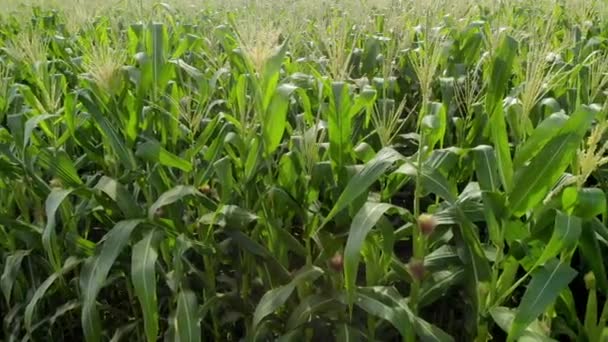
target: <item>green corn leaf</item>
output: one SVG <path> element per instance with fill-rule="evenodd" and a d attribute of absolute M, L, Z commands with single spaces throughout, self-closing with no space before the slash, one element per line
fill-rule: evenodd
<path fill-rule="evenodd" d="M 156 247 L 158 232 L 152 229 L 141 241 L 134 245 L 132 253 L 131 274 L 131 278 L 135 291 L 135 293 L 140 303 L 143 316 L 146 336 L 148 342 L 156 341 L 159 329 L 158 322 L 159 317 L 156 290 L 156 261 L 158 257 Z"/>
<path fill-rule="evenodd" d="M 240 231 L 234 230 L 226 230 L 225 233 L 242 249 L 262 259 L 265 266 L 274 280 L 281 282 L 287 282 L 290 278 L 290 274 L 280 262 L 264 247 Z"/>
<path fill-rule="evenodd" d="M 439 142 L 441 147 L 443 144 L 443 140 L 447 127 L 447 115 L 445 106 L 441 103 L 437 102 L 429 102 L 426 113 L 422 119 L 421 125 L 425 140 L 425 146 L 432 149 Z"/>
<path fill-rule="evenodd" d="M 604 213 L 606 209 L 606 196 L 602 189 L 596 188 L 584 188 L 580 189 L 577 187 L 569 187 L 562 192 L 562 203 L 563 209 L 568 211 L 568 212 L 585 219 L 591 219 Z"/>
<path fill-rule="evenodd" d="M 197 189 L 192 186 L 187 186 L 179 185 L 162 194 L 150 207 L 148 211 L 148 218 L 153 219 L 158 210 L 164 206 L 169 205 L 178 201 L 188 196 L 201 195 Z"/>
<path fill-rule="evenodd" d="M 288 40 L 285 40 L 280 47 L 279 46 L 266 62 L 263 69 L 263 75 L 261 85 L 263 93 L 262 109 L 267 110 L 275 93 L 274 90 L 275 89 L 279 79 L 281 67 L 287 51 L 288 45 Z"/>
<path fill-rule="evenodd" d="M 381 301 L 374 292 L 359 290 L 356 294 L 356 305 L 371 315 L 376 316 L 390 323 L 399 331 L 402 336 L 406 336 L 408 330 L 411 329 L 412 325 L 405 313 L 392 306 Z"/>
<path fill-rule="evenodd" d="M 201 342 L 201 333 L 200 320 L 197 299 L 193 291 L 185 290 L 181 290 L 177 297 L 177 306 L 174 323 L 175 329 L 175 341 L 180 342 Z"/>
<path fill-rule="evenodd" d="M 515 310 L 510 309 L 505 307 L 495 307 L 490 310 L 490 314 L 499 327 L 505 332 L 509 332 L 516 314 Z M 521 336 L 519 341 L 527 341 L 550 342 L 555 342 L 556 340 L 550 338 L 544 334 L 543 329 L 538 321 L 536 320 L 522 332 Z"/>
<path fill-rule="evenodd" d="M 459 254 L 463 257 L 463 261 L 466 266 L 470 267 L 470 272 L 467 272 L 467 289 L 470 293 L 468 294 L 474 299 L 474 309 L 477 315 L 485 310 L 485 297 L 487 294 L 482 291 L 483 287 L 489 285 L 491 281 L 491 267 L 485 253 L 475 226 L 464 214 L 461 209 L 458 209 L 458 216 L 459 228 L 457 235 L 461 251 Z"/>
<path fill-rule="evenodd" d="M 518 146 L 514 159 L 514 167 L 517 169 L 523 166 L 528 161 L 532 159 L 542 148 L 542 147 L 562 129 L 568 120 L 568 116 L 562 113 L 556 113 L 551 115 L 540 123 L 525 142 Z"/>
<path fill-rule="evenodd" d="M 55 230 L 56 222 L 56 213 L 62 203 L 73 190 L 67 189 L 54 188 L 45 201 L 45 207 L 47 222 L 42 234 L 42 244 L 52 265 L 53 265 L 55 271 L 59 270 L 61 266 L 59 246 L 57 240 L 57 235 Z"/>
<path fill-rule="evenodd" d="M 163 87 L 166 81 L 165 70 L 168 42 L 167 30 L 164 24 L 160 23 L 150 23 L 147 28 L 146 42 L 148 53 L 151 57 L 151 76 L 153 81 L 153 85 L 160 88 Z"/>
<path fill-rule="evenodd" d="M 92 257 L 88 258 L 82 268 L 80 276 L 80 288 L 83 299 L 82 315 L 81 320 L 85 338 L 87 342 L 101 341 L 101 323 L 99 315 L 96 308 L 96 298 L 107 277 L 110 270 L 116 259 L 124 247 L 128 244 L 131 233 L 143 220 L 127 220 L 119 222 L 106 234 L 104 242 L 99 253 Z"/>
<path fill-rule="evenodd" d="M 349 91 L 349 86 L 343 82 L 332 82 L 331 87 L 333 96 L 330 101 L 330 108 L 328 116 L 328 131 L 330 144 L 329 147 L 329 153 L 335 167 L 339 170 L 351 160 L 352 144 L 351 138 L 352 130 L 352 126 L 350 112 L 350 108 L 352 104 L 352 100 Z"/>
<path fill-rule="evenodd" d="M 27 330 L 31 333 L 34 328 L 32 325 L 34 317 L 35 310 L 37 306 L 39 301 L 43 298 L 47 291 L 53 284 L 56 280 L 72 270 L 81 263 L 82 260 L 80 260 L 74 257 L 69 257 L 59 271 L 54 273 L 45 280 L 35 291 L 25 309 L 24 316 L 24 320 Z"/>
<path fill-rule="evenodd" d="M 378 152 L 378 154 L 364 166 L 362 170 L 351 179 L 342 193 L 325 219 L 321 227 L 328 223 L 332 219 L 342 210 L 346 208 L 354 199 L 365 191 L 398 160 L 402 160 L 404 158 L 397 152 L 390 148 L 384 148 Z"/>
<path fill-rule="evenodd" d="M 58 117 L 57 115 L 49 114 L 42 114 L 33 117 L 27 120 L 25 124 L 24 134 L 23 149 L 27 148 L 28 145 L 31 139 L 32 134 L 34 129 L 42 122 L 46 120 Z"/>
<path fill-rule="evenodd" d="M 563 251 L 567 251 L 571 248 L 576 245 L 581 234 L 582 230 L 582 221 L 579 217 L 566 215 L 559 210 L 556 215 L 554 230 L 549 242 L 543 250 L 542 255 L 536 260 L 536 265 L 541 265 L 553 258 Z"/>
<path fill-rule="evenodd" d="M 598 241 L 598 234 L 596 234 L 596 229 L 600 229 L 605 230 L 606 228 L 603 223 L 596 219 L 594 219 L 584 225 L 579 241 L 579 246 L 578 250 L 581 254 L 585 264 L 589 266 L 593 272 L 598 289 L 602 291 L 604 294 L 608 294 L 608 276 L 606 272 L 605 264 L 603 256 L 603 252 Z"/>
<path fill-rule="evenodd" d="M 136 218 L 142 216 L 142 210 L 138 207 L 137 203 L 133 198 L 131 193 L 120 183 L 114 179 L 103 175 L 95 186 L 95 188 L 100 190 L 113 200 L 118 206 L 125 216 L 127 218 Z"/>
<path fill-rule="evenodd" d="M 421 195 L 425 195 L 429 193 L 433 193 L 444 199 L 449 203 L 453 203 L 457 202 L 456 189 L 437 168 L 434 168 L 424 165 L 419 175 L 418 174 L 416 166 L 410 163 L 406 163 L 393 172 L 406 175 L 413 178 L 420 176 L 420 180 L 422 187 Z"/>
<path fill-rule="evenodd" d="M 139 145 L 135 155 L 149 162 L 158 163 L 165 166 L 179 169 L 186 172 L 192 171 L 192 164 L 189 162 L 164 149 L 158 141 L 152 140 Z"/>
<path fill-rule="evenodd" d="M 588 107 L 582 107 L 573 114 L 559 133 L 546 144 L 528 164 L 518 169 L 515 175 L 515 187 L 510 191 L 508 197 L 512 213 L 517 216 L 521 216 L 542 201 L 550 189 L 554 185 L 570 163 L 584 135 L 595 116 L 595 111 Z"/>
<path fill-rule="evenodd" d="M 262 129 L 266 155 L 269 155 L 274 152 L 281 142 L 287 123 L 287 113 L 291 96 L 297 88 L 296 86 L 289 84 L 282 84 L 277 87 L 265 114 Z"/>
<path fill-rule="evenodd" d="M 551 304 L 576 276 L 577 272 L 565 264 L 553 258 L 542 267 L 533 272 L 531 280 L 518 308 L 512 325 L 509 331 L 509 340 L 512 341 L 520 337 L 523 331 L 540 315 L 545 311 L 550 304 Z"/>
<path fill-rule="evenodd" d="M 465 278 L 465 268 L 456 268 L 458 269 L 440 271 L 436 272 L 432 275 L 432 279 L 429 283 L 425 283 L 422 288 L 418 303 L 420 308 L 427 307 L 443 296 L 445 296 L 449 289 L 462 284 Z"/>
<path fill-rule="evenodd" d="M 77 187 L 83 184 L 82 180 L 80 178 L 73 162 L 66 152 L 61 150 L 43 149 L 39 151 L 38 158 L 38 162 L 40 166 L 47 170 L 52 174 L 59 179 L 66 185 Z"/>
<path fill-rule="evenodd" d="M 500 177 L 494 151 L 490 146 L 485 145 L 481 145 L 473 148 L 476 174 L 480 189 L 482 190 L 483 210 L 491 241 L 497 245 L 502 245 L 502 238 L 501 229 L 497 218 L 498 214 L 493 209 L 491 194 L 499 190 L 500 184 Z"/>
<path fill-rule="evenodd" d="M 496 191 L 499 189 L 500 183 L 497 166 L 494 150 L 490 146 L 484 145 L 480 145 L 473 149 L 475 164 L 476 175 L 481 189 L 484 191 Z"/>
<path fill-rule="evenodd" d="M 92 99 L 94 97 L 89 89 L 79 91 L 78 98 L 93 116 L 98 126 L 100 131 L 109 142 L 112 149 L 118 156 L 124 167 L 128 170 L 133 170 L 137 168 L 136 162 L 132 153 L 127 147 L 116 131 L 114 126 L 110 122 L 102 113 L 102 112 Z"/>
<path fill-rule="evenodd" d="M 222 202 L 227 202 L 230 198 L 233 192 L 234 182 L 232 170 L 232 161 L 230 157 L 225 157 L 220 159 L 213 164 L 221 186 L 221 195 L 220 195 Z"/>
<path fill-rule="evenodd" d="M 292 312 L 287 322 L 287 330 L 293 330 L 309 321 L 313 316 L 327 310 L 341 306 L 337 299 L 326 295 L 314 294 L 303 299 Z"/>
<path fill-rule="evenodd" d="M 124 337 L 126 336 L 134 330 L 137 326 L 138 325 L 134 322 L 135 323 L 130 323 L 122 326 L 117 329 L 114 333 L 110 341 L 111 342 L 116 342 L 125 341 Z"/>
<path fill-rule="evenodd" d="M 366 202 L 357 213 L 353 219 L 350 229 L 344 252 L 344 271 L 345 285 L 349 300 L 349 305 L 353 306 L 354 296 L 356 288 L 355 282 L 360 259 L 361 253 L 365 239 L 369 232 L 376 224 L 386 211 L 393 207 L 390 203 L 380 203 Z"/>
<path fill-rule="evenodd" d="M 390 322 L 403 336 L 407 336 L 408 330 L 413 328 L 420 340 L 426 342 L 433 342 L 453 341 L 453 338 L 439 328 L 429 323 L 416 315 L 411 311 L 406 298 L 401 297 L 398 291 L 393 287 L 368 287 L 357 290 L 357 300 L 356 304 L 370 313 L 377 312 L 376 316 L 380 317 Z"/>
<path fill-rule="evenodd" d="M 1 288 L 6 301 L 7 306 L 10 306 L 10 302 L 12 291 L 13 286 L 21 268 L 21 264 L 25 256 L 30 254 L 30 250 L 17 250 L 7 255 L 4 261 L 4 269 L 2 274 L 0 278 L 0 288 Z"/>
<path fill-rule="evenodd" d="M 354 342 L 370 340 L 359 330 L 347 324 L 340 324 L 336 329 L 336 337 L 335 342 Z"/>
<path fill-rule="evenodd" d="M 504 189 L 511 189 L 513 169 L 507 131 L 502 102 L 508 86 L 514 60 L 517 53 L 518 45 L 517 41 L 513 38 L 509 36 L 505 36 L 494 55 L 494 59 L 491 66 L 487 92 L 485 96 L 485 103 L 486 111 L 490 117 L 490 130 L 492 139 L 496 153 L 496 157 L 500 166 L 499 171 Z"/>
<path fill-rule="evenodd" d="M 298 272 L 289 283 L 266 292 L 256 307 L 255 311 L 254 311 L 252 324 L 254 329 L 258 326 L 261 321 L 267 316 L 273 313 L 285 303 L 297 286 L 305 283 L 312 282 L 323 274 L 323 270 L 315 266 L 306 266 Z"/>

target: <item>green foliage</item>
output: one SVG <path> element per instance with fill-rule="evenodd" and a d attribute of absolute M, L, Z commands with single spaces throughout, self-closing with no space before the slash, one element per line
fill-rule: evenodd
<path fill-rule="evenodd" d="M 600 341 L 608 335 L 607 219 L 607 159 L 608 9 L 602 1 L 437 0 L 433 1 L 209 1 L 191 6 L 179 0 L 155 4 L 148 0 L 111 2 L 71 1 L 14 6 L 17 1 L 0 0 L 0 241 L 0 316 L 3 320 L 0 341 L 420 341 Z"/>

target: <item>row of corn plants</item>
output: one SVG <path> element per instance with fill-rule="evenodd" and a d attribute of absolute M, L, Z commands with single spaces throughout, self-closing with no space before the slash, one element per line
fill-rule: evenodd
<path fill-rule="evenodd" d="M 54 7 L 47 4 L 18 6 L 0 17 L 0 331 L 0 341 L 515 341 L 602 341 L 608 338 L 607 214 L 608 8 L 600 1 L 405 1 L 324 1 L 274 3 L 270 1 L 196 4 L 123 1 L 98 7 L 73 0 Z"/>

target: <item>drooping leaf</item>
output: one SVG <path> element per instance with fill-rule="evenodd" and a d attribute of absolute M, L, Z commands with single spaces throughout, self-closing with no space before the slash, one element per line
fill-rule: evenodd
<path fill-rule="evenodd" d="M 136 220 L 119 221 L 107 235 L 99 253 L 92 257 L 88 258 L 82 268 L 80 276 L 80 288 L 83 299 L 82 315 L 81 319 L 85 338 L 87 342 L 101 341 L 101 323 L 99 314 L 96 308 L 96 299 L 98 294 L 101 289 L 114 262 L 124 247 L 128 244 L 131 233 L 143 220 Z"/>
<path fill-rule="evenodd" d="M 342 210 L 344 209 L 359 195 L 365 191 L 385 172 L 397 161 L 404 158 L 397 152 L 390 148 L 384 148 L 378 152 L 375 158 L 366 163 L 362 170 L 351 179 L 342 193 L 325 219 L 321 227 L 328 223 L 332 219 Z"/>
<path fill-rule="evenodd" d="M 595 116 L 595 111 L 588 107 L 581 107 L 570 117 L 560 132 L 547 143 L 527 165 L 523 166 L 516 171 L 513 188 L 509 193 L 510 209 L 514 215 L 520 216 L 541 202 L 568 166 L 574 155 L 584 134 Z"/>
<path fill-rule="evenodd" d="M 365 288 L 360 288 L 357 292 L 357 300 L 356 304 L 371 313 L 376 311 L 378 316 L 392 323 L 395 327 L 404 336 L 412 327 L 421 341 L 429 342 L 432 341 L 453 341 L 453 338 L 441 329 L 429 323 L 412 312 L 405 298 L 401 297 L 398 291 L 393 287 L 369 287 Z"/>
<path fill-rule="evenodd" d="M 555 136 L 566 123 L 569 117 L 562 113 L 555 113 L 544 120 L 537 126 L 529 138 L 517 148 L 514 159 L 514 166 L 516 169 L 521 167 L 528 161 L 532 159 L 551 138 Z"/>
<path fill-rule="evenodd" d="M 148 211 L 148 218 L 152 219 L 159 209 L 165 206 L 176 202 L 187 196 L 198 195 L 200 194 L 198 190 L 195 187 L 191 186 L 178 185 L 162 194 L 150 207 Z"/>
<path fill-rule="evenodd" d="M 7 255 L 4 261 L 4 269 L 1 277 L 0 278 L 0 288 L 1 288 L 6 301 L 6 305 L 10 306 L 10 303 L 13 286 L 21 268 L 21 264 L 23 260 L 30 252 L 29 250 L 17 250 Z"/>
<path fill-rule="evenodd" d="M 306 266 L 298 272 L 289 283 L 273 289 L 265 293 L 258 304 L 254 312 L 252 324 L 255 329 L 263 319 L 274 312 L 285 303 L 297 286 L 307 282 L 312 282 L 323 274 L 323 270 L 315 266 Z"/>
<path fill-rule="evenodd" d="M 305 323 L 315 315 L 327 309 L 335 308 L 337 306 L 341 305 L 336 299 L 331 296 L 321 295 L 314 294 L 303 299 L 292 312 L 287 322 L 287 330 L 292 330 Z"/>
<path fill-rule="evenodd" d="M 131 193 L 120 183 L 114 179 L 106 176 L 103 176 L 95 186 L 95 188 L 100 190 L 110 197 L 114 201 L 115 201 L 120 209 L 127 218 L 136 218 L 142 216 L 142 210 L 138 207 L 136 202 L 133 198 Z"/>
<path fill-rule="evenodd" d="M 52 274 L 37 288 L 25 309 L 24 316 L 25 325 L 30 333 L 33 329 L 32 322 L 33 324 L 34 313 L 39 301 L 43 298 L 47 291 L 57 279 L 61 277 L 79 265 L 82 260 L 80 260 L 74 257 L 69 257 L 65 263 L 59 271 Z"/>
<path fill-rule="evenodd" d="M 152 140 L 139 145 L 135 155 L 149 162 L 158 163 L 165 166 L 179 169 L 186 172 L 190 172 L 192 169 L 192 164 L 188 161 L 168 151 L 160 145 L 160 141 Z"/>

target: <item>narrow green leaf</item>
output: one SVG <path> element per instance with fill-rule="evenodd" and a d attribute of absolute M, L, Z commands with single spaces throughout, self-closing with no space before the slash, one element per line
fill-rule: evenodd
<path fill-rule="evenodd" d="M 342 324 L 336 327 L 336 342 L 354 342 L 363 341 L 367 340 L 359 330 L 347 324 Z"/>
<path fill-rule="evenodd" d="M 490 310 L 490 314 L 499 327 L 504 331 L 508 333 L 511 328 L 516 312 L 514 310 L 504 307 L 495 307 Z M 546 336 L 542 331 L 542 329 L 538 321 L 535 321 L 523 332 L 519 341 L 525 341 L 552 342 L 557 341 Z"/>
<path fill-rule="evenodd" d="M 387 321 L 397 329 L 402 336 L 405 336 L 412 325 L 405 313 L 390 305 L 383 303 L 380 299 L 376 298 L 375 294 L 367 291 L 358 290 L 356 294 L 356 299 L 355 304 L 369 314 L 380 318 Z"/>
<path fill-rule="evenodd" d="M 87 109 L 93 116 L 98 126 L 100 131 L 109 142 L 112 149 L 118 156 L 123 166 L 129 170 L 133 170 L 137 168 L 135 160 L 131 151 L 127 147 L 116 131 L 114 127 L 106 117 L 102 113 L 102 112 L 93 101 L 91 91 L 87 89 L 79 91 L 78 97 Z"/>
<path fill-rule="evenodd" d="M 574 156 L 582 138 L 595 116 L 595 112 L 588 107 L 582 107 L 571 116 L 561 131 L 547 143 L 529 163 L 516 171 L 515 178 L 516 186 L 509 192 L 509 201 L 511 209 L 514 215 L 521 216 L 541 202 L 568 166 Z"/>
<path fill-rule="evenodd" d="M 349 92 L 349 86 L 343 82 L 334 82 L 331 84 L 332 94 L 330 101 L 330 108 L 328 116 L 329 153 L 334 166 L 339 169 L 346 165 L 351 160 L 350 156 L 352 148 L 351 133 L 352 135 L 352 122 L 350 114 L 351 100 L 351 96 Z"/>
<path fill-rule="evenodd" d="M 490 130 L 499 166 L 499 172 L 504 189 L 511 190 L 513 170 L 507 130 L 502 103 L 505 94 L 509 83 L 508 81 L 511 76 L 513 62 L 517 53 L 518 45 L 517 41 L 512 37 L 505 35 L 497 50 L 493 55 L 494 58 L 491 65 L 487 91 L 485 97 L 485 103 L 486 111 L 490 117 Z"/>
<path fill-rule="evenodd" d="M 492 199 L 490 194 L 499 190 L 500 184 L 500 177 L 494 151 L 491 146 L 481 145 L 473 149 L 475 164 L 475 170 L 480 189 L 482 190 L 483 210 L 491 241 L 496 245 L 502 244 L 502 238 L 501 227 L 498 222 L 497 213 L 493 210 Z"/>
<path fill-rule="evenodd" d="M 494 150 L 490 146 L 484 145 L 480 145 L 473 149 L 475 164 L 476 175 L 481 189 L 484 191 L 496 191 L 499 189 L 500 183 Z"/>
<path fill-rule="evenodd" d="M 49 148 L 40 149 L 38 156 L 38 162 L 40 166 L 47 170 L 52 174 L 59 179 L 66 185 L 77 187 L 83 184 L 83 183 L 79 176 L 74 163 L 65 151 L 61 150 L 57 150 Z"/>
<path fill-rule="evenodd" d="M 437 168 L 433 168 L 428 165 L 424 165 L 419 175 L 418 173 L 415 164 L 405 163 L 394 172 L 397 173 L 401 173 L 413 178 L 420 176 L 420 180 L 422 187 L 421 195 L 432 193 L 444 199 L 449 203 L 453 203 L 457 202 L 456 189 Z"/>
<path fill-rule="evenodd" d="M 604 224 L 596 218 L 585 224 L 580 237 L 578 252 L 581 254 L 585 264 L 589 266 L 593 272 L 598 289 L 602 291 L 604 294 L 608 294 L 608 276 L 607 276 L 603 253 L 598 240 L 598 234 L 596 233 L 596 229 L 600 229 L 605 230 L 606 228 Z"/>
<path fill-rule="evenodd" d="M 540 123 L 525 142 L 518 146 L 514 159 L 514 167 L 517 169 L 523 166 L 526 162 L 530 160 L 540 151 L 542 147 L 562 129 L 568 120 L 568 116 L 562 113 L 556 113 L 551 115 Z"/>
<path fill-rule="evenodd" d="M 174 324 L 175 328 L 175 341 L 180 342 L 201 342 L 201 333 L 200 320 L 196 295 L 191 291 L 187 290 L 183 290 L 178 294 L 177 301 L 177 307 Z"/>
<path fill-rule="evenodd" d="M 266 155 L 269 155 L 274 152 L 281 142 L 287 123 L 287 114 L 292 93 L 298 88 L 296 86 L 289 84 L 281 84 L 275 91 L 265 115 L 262 129 Z"/>
<path fill-rule="evenodd" d="M 69 257 L 65 263 L 59 271 L 52 274 L 36 289 L 25 309 L 24 316 L 24 321 L 26 327 L 30 333 L 33 329 L 32 325 L 34 312 L 36 307 L 38 303 L 44 296 L 46 292 L 52 285 L 56 280 L 72 270 L 79 265 L 82 260 L 80 260 L 74 257 Z"/>
<path fill-rule="evenodd" d="M 366 297 L 373 299 L 368 303 L 362 303 L 371 309 L 380 311 L 379 313 L 387 317 L 380 316 L 393 324 L 402 334 L 407 333 L 409 329 L 413 328 L 422 342 L 434 342 L 453 341 L 453 338 L 441 329 L 429 323 L 413 313 L 407 303 L 407 299 L 402 297 L 394 287 L 367 287 L 358 289 L 357 295 L 358 295 L 356 304 L 361 307 L 359 299 L 361 297 L 364 302 Z M 394 310 L 391 314 L 390 310 Z M 386 308 L 390 309 L 388 312 Z M 378 304 L 383 304 L 384 306 Z"/>
<path fill-rule="evenodd" d="M 125 216 L 127 218 L 134 218 L 141 217 L 143 211 L 138 206 L 131 193 L 120 183 L 114 179 L 103 175 L 95 186 L 95 188 L 100 190 L 110 197 L 118 206 Z"/>
<path fill-rule="evenodd" d="M 23 148 L 25 149 L 28 145 L 32 135 L 33 131 L 38 125 L 40 123 L 46 120 L 53 118 L 58 117 L 58 115 L 50 114 L 42 114 L 33 117 L 27 120 L 25 124 L 24 135 Z"/>
<path fill-rule="evenodd" d="M 569 250 L 571 248 L 576 245 L 581 234 L 582 228 L 582 221 L 579 217 L 567 215 L 560 211 L 556 214 L 554 230 L 549 242 L 543 250 L 542 255 L 536 260 L 536 265 L 541 265 L 553 258 L 559 255 L 560 252 Z"/>
<path fill-rule="evenodd" d="M 99 315 L 96 308 L 96 299 L 98 294 L 101 289 L 114 262 L 124 247 L 128 244 L 131 233 L 143 220 L 127 220 L 118 222 L 106 235 L 104 242 L 99 253 L 92 257 L 88 258 L 82 268 L 80 276 L 80 288 L 83 298 L 82 317 L 81 317 L 84 334 L 87 342 L 101 341 L 101 323 Z"/>
<path fill-rule="evenodd" d="M 353 303 L 356 286 L 355 284 L 357 272 L 361 255 L 360 254 L 366 237 L 369 232 L 376 224 L 386 211 L 393 207 L 391 204 L 385 203 L 366 202 L 357 213 L 353 219 L 350 229 L 344 252 L 344 269 L 345 285 L 349 300 L 351 306 Z"/>
<path fill-rule="evenodd" d="M 465 277 L 465 268 L 457 268 L 452 270 L 444 270 L 433 273 L 432 277 L 432 281 L 423 284 L 422 290 L 419 299 L 419 307 L 422 308 L 433 304 L 437 300 L 448 293 L 449 289 L 453 288 L 456 286 L 461 285 Z"/>
<path fill-rule="evenodd" d="M 176 202 L 187 196 L 198 195 L 200 194 L 198 190 L 195 187 L 191 186 L 178 185 L 162 194 L 150 207 L 148 211 L 148 218 L 152 220 L 159 209 L 165 206 Z"/>
<path fill-rule="evenodd" d="M 133 322 L 122 326 L 117 329 L 113 335 L 111 340 L 109 341 L 112 342 L 116 342 L 125 341 L 124 337 L 129 335 L 127 334 L 131 333 L 137 326 L 137 322 Z"/>
<path fill-rule="evenodd" d="M 340 307 L 341 305 L 336 299 L 331 296 L 322 295 L 318 294 L 314 294 L 303 299 L 292 312 L 287 322 L 287 330 L 292 330 L 309 321 L 314 315 L 331 308 Z"/>
<path fill-rule="evenodd" d="M 258 304 L 254 312 L 252 323 L 254 330 L 262 320 L 267 316 L 273 313 L 285 303 L 297 286 L 307 282 L 312 282 L 323 274 L 323 270 L 315 266 L 306 266 L 298 272 L 289 283 L 266 292 Z"/>
<path fill-rule="evenodd" d="M 179 169 L 186 172 L 192 171 L 192 163 L 177 156 L 163 148 L 159 142 L 155 140 L 151 140 L 138 146 L 136 153 L 136 156 L 141 158 L 149 162 L 158 163 L 165 166 Z"/>
<path fill-rule="evenodd" d="M 403 156 L 391 148 L 384 148 L 379 151 L 375 158 L 366 163 L 362 170 L 351 179 L 342 193 L 325 219 L 321 227 L 328 223 L 332 219 L 342 210 L 347 207 L 350 203 L 366 190 L 383 174 L 397 161 L 403 159 Z"/>
<path fill-rule="evenodd" d="M 577 272 L 565 264 L 553 258 L 542 267 L 533 272 L 531 281 L 521 301 L 509 332 L 509 340 L 515 340 L 520 337 L 523 331 L 540 315 L 545 311 L 550 304 L 551 304 L 576 276 Z"/>
<path fill-rule="evenodd" d="M 156 288 L 156 273 L 155 269 L 158 256 L 155 245 L 156 243 L 157 231 L 152 230 L 140 241 L 134 245 L 132 254 L 131 275 L 131 279 L 142 310 L 147 341 L 150 342 L 156 341 L 159 329 L 158 322 L 159 315 L 158 310 Z"/>
<path fill-rule="evenodd" d="M 17 250 L 7 255 L 4 261 L 4 269 L 1 277 L 0 278 L 0 288 L 1 288 L 6 301 L 7 306 L 10 307 L 10 302 L 12 291 L 13 286 L 21 268 L 21 264 L 25 256 L 29 255 L 30 251 L 28 250 Z"/>
<path fill-rule="evenodd" d="M 73 190 L 67 189 L 54 188 L 48 196 L 45 202 L 45 207 L 47 222 L 42 234 L 42 244 L 52 265 L 53 265 L 55 271 L 59 270 L 61 262 L 59 252 L 59 248 L 57 240 L 55 228 L 56 224 L 56 219 L 55 215 L 61 204 Z"/>

